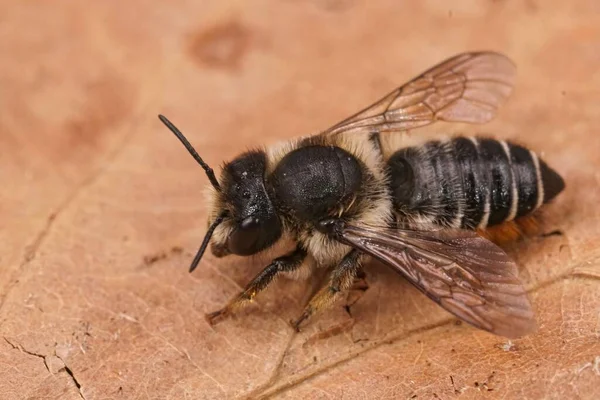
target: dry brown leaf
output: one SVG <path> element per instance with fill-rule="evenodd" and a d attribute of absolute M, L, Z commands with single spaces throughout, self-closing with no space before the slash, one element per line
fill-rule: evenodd
<path fill-rule="evenodd" d="M 3 184 L 0 207 L 0 398 L 114 399 L 163 398 L 479 398 L 592 398 L 600 396 L 600 155 L 600 56 L 600 15 L 596 1 L 496 2 L 378 2 L 330 0 L 325 2 L 303 1 L 148 3 L 142 2 L 3 2 L 0 77 L 0 179 Z M 442 125 L 439 129 L 486 133 L 517 140 L 538 151 L 567 179 L 567 191 L 546 211 L 548 231 L 560 230 L 563 234 L 532 238 L 509 249 L 519 262 L 538 315 L 539 333 L 511 342 L 460 324 L 386 268 L 375 264 L 367 270 L 370 288 L 347 314 L 341 304 L 315 320 L 298 335 L 288 326 L 288 319 L 298 316 L 309 295 L 311 284 L 282 280 L 239 316 L 210 328 L 202 315 L 221 306 L 261 268 L 260 261 L 206 258 L 191 277 L 186 268 L 204 232 L 206 209 L 202 190 L 207 178 L 155 116 L 164 112 L 185 132 L 209 164 L 216 165 L 248 147 L 325 129 L 428 67 L 457 52 L 481 49 L 499 50 L 514 59 L 520 69 L 515 93 L 495 121 L 483 127 Z"/>

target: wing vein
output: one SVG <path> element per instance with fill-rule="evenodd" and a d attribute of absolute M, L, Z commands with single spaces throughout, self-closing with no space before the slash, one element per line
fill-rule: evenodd
<path fill-rule="evenodd" d="M 431 124 L 439 120 L 450 122 L 483 123 L 490 121 L 495 115 L 498 108 L 511 93 L 516 71 L 514 64 L 506 56 L 492 52 L 476 52 L 474 53 L 463 53 L 442 62 L 389 93 L 375 103 L 323 132 L 325 135 L 343 132 L 352 132 L 361 133 L 402 131 Z M 477 91 L 477 98 L 470 96 L 468 90 Z M 414 121 L 421 122 L 415 127 Z M 482 101 L 483 97 L 489 101 Z"/>
<path fill-rule="evenodd" d="M 448 229 L 443 229 L 436 231 L 418 231 L 381 227 L 372 227 L 345 225 L 338 234 L 341 241 L 377 259 L 401 274 L 423 293 L 447 310 L 471 325 L 507 337 L 518 337 L 531 332 L 535 329 L 535 319 L 526 293 L 518 278 L 516 265 L 504 251 L 493 243 L 471 231 Z"/>

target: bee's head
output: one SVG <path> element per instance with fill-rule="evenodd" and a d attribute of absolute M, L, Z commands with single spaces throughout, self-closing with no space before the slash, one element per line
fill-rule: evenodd
<path fill-rule="evenodd" d="M 212 216 L 223 216 L 222 224 L 215 230 L 213 237 L 212 252 L 217 256 L 223 256 L 231 253 L 244 256 L 255 254 L 272 245 L 281 235 L 281 223 L 265 187 L 264 181 L 266 165 L 266 154 L 261 151 L 251 151 L 241 155 L 225 165 L 222 172 L 220 189 L 216 194 L 216 200 L 213 205 Z"/>
<path fill-rule="evenodd" d="M 281 223 L 266 189 L 264 181 L 266 166 L 266 156 L 264 152 L 256 151 L 244 153 L 224 166 L 221 178 L 221 183 L 217 180 L 212 169 L 204 162 L 179 130 L 163 116 L 159 115 L 160 120 L 175 134 L 205 171 L 214 189 L 214 200 L 213 209 L 210 215 L 209 227 L 202 244 L 190 267 L 190 272 L 196 268 L 209 243 L 213 238 L 212 253 L 219 257 L 231 254 L 246 256 L 255 254 L 267 248 L 277 241 L 281 235 L 282 229 Z"/>

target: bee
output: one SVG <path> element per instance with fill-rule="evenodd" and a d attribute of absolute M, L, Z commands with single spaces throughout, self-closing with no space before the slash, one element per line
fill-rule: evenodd
<path fill-rule="evenodd" d="M 209 245 L 215 257 L 231 255 L 250 256 L 265 251 L 284 238 L 291 238 L 295 245 L 293 250 L 274 259 L 236 296 L 223 308 L 206 316 L 211 325 L 250 302 L 280 275 L 297 273 L 308 266 L 329 268 L 328 277 L 292 325 L 297 329 L 316 313 L 330 306 L 349 290 L 369 258 L 376 259 L 399 273 L 431 299 L 463 321 L 494 334 L 511 338 L 522 336 L 536 330 L 535 316 L 525 290 L 517 275 L 517 265 L 498 245 L 481 234 L 491 227 L 508 223 L 530 215 L 557 196 L 565 187 L 564 179 L 532 151 L 515 143 L 483 137 L 455 137 L 445 140 L 429 140 L 409 146 L 404 139 L 415 130 L 439 121 L 481 124 L 490 121 L 512 90 L 516 71 L 515 64 L 505 56 L 494 52 L 468 52 L 449 58 L 406 83 L 363 110 L 320 133 L 292 140 L 280 145 L 247 151 L 223 166 L 219 180 L 178 129 L 165 116 L 159 115 L 160 120 L 173 132 L 204 170 L 211 184 L 212 203 L 205 237 L 190 267 L 190 273 L 196 268 Z"/>

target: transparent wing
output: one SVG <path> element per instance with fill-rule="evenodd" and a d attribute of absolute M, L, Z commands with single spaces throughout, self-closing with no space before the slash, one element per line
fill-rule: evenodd
<path fill-rule="evenodd" d="M 485 123 L 494 117 L 497 109 L 511 93 L 516 75 L 515 65 L 506 56 L 492 52 L 475 52 L 459 54 L 437 65 L 387 95 L 372 105 L 327 130 L 324 134 L 333 134 L 348 131 L 354 131 L 367 133 L 406 130 L 430 124 L 438 120 L 454 122 Z"/>
<path fill-rule="evenodd" d="M 517 276 L 517 266 L 500 247 L 472 232 L 460 230 L 418 231 L 381 228 L 361 228 L 353 226 L 344 226 L 338 234 L 344 242 L 374 257 L 399 272 L 425 294 L 444 308 L 466 322 L 476 327 L 505 337 L 514 338 L 533 332 L 535 328 L 534 314 L 525 291 Z"/>

